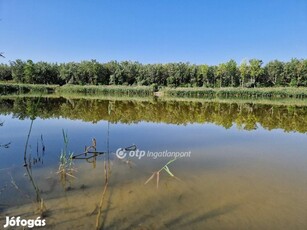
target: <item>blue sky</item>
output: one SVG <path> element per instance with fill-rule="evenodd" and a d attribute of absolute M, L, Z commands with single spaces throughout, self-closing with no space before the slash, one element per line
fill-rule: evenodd
<path fill-rule="evenodd" d="M 62 62 L 96 59 L 102 62 L 113 60 L 128 60 L 149 63 L 183 62 L 217 64 L 233 59 L 240 63 L 243 59 L 258 58 L 265 62 L 275 59 L 286 61 L 292 58 L 307 58 L 307 0 L 175 0 L 94 0 L 90 1 L 78 0 L 46 0 L 42 1 L 34 0 L 0 0 L 0 51 L 4 51 L 6 58 L 1 62 L 6 62 L 19 58 L 24 60 L 31 59 L 35 61 Z"/>

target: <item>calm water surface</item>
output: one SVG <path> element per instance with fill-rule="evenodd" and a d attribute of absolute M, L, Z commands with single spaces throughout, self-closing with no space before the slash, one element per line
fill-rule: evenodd
<path fill-rule="evenodd" d="M 24 164 L 24 150 L 31 119 L 34 119 L 32 130 L 27 149 L 27 165 L 47 209 L 46 215 L 47 229 L 94 229 L 99 218 L 100 227 L 106 229 L 307 229 L 307 107 L 258 104 L 174 101 L 152 99 L 136 100 L 97 100 L 54 98 L 42 98 L 35 110 L 36 98 L 24 97 L 0 98 L 0 121 L 4 123 L 0 128 L 0 144 L 11 143 L 8 148 L 0 147 L 0 225 L 4 226 L 5 216 L 20 216 L 25 219 L 36 218 L 36 194 Z M 58 173 L 60 153 L 64 146 L 62 130 L 68 134 L 68 150 L 75 154 L 82 153 L 85 147 L 91 145 L 92 138 L 96 139 L 98 151 L 107 151 L 109 145 L 111 171 L 108 190 L 105 195 L 101 214 L 98 209 L 104 187 L 104 165 L 107 155 L 100 155 L 94 160 L 74 160 L 74 177 L 67 176 L 65 181 Z M 119 148 L 129 146 L 133 144 L 143 151 L 191 151 L 191 157 L 178 159 L 169 165 L 169 169 L 179 180 L 172 178 L 164 171 L 160 172 L 159 189 L 156 188 L 156 178 L 144 185 L 154 171 L 159 170 L 170 158 L 129 158 L 130 164 L 116 158 L 115 151 Z"/>

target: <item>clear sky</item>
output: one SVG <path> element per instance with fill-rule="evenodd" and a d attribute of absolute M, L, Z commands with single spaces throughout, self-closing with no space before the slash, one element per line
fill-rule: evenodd
<path fill-rule="evenodd" d="M 63 62 L 95 59 L 102 62 L 113 60 L 128 60 L 149 63 L 183 62 L 217 64 L 233 59 L 240 63 L 243 59 L 258 58 L 265 62 L 275 59 L 286 61 L 292 58 L 307 58 L 307 0 L 93 0 L 89 1 L 83 0 L 0 0 L 0 51 L 5 53 L 6 59 L 1 59 L 2 63 L 17 59 L 38 61 Z"/>

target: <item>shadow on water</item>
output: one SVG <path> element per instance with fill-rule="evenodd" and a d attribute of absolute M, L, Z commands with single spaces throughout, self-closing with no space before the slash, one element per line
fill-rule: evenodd
<path fill-rule="evenodd" d="M 240 205 L 236 204 L 228 204 L 205 212 L 200 209 L 189 209 L 185 211 L 181 210 L 174 214 L 170 216 L 167 215 L 161 219 L 157 222 L 157 218 L 156 214 L 162 214 L 166 212 L 165 206 L 161 206 L 153 209 L 145 210 L 146 205 L 144 205 L 144 213 L 135 214 L 133 211 L 130 215 L 126 215 L 125 217 L 116 217 L 116 219 L 111 221 L 110 225 L 106 225 L 104 229 L 116 229 L 119 222 L 126 229 L 157 229 L 157 227 L 164 229 L 195 229 L 195 226 L 201 226 L 200 230 L 206 228 L 206 221 L 212 220 L 221 216 L 229 214 L 234 211 L 238 209 Z M 165 203 L 167 204 L 170 202 L 165 199 Z M 168 210 L 169 212 L 173 211 L 172 209 Z"/>
<path fill-rule="evenodd" d="M 209 220 L 229 213 L 235 210 L 240 206 L 238 205 L 230 204 L 212 210 L 203 214 L 197 215 L 195 218 L 195 213 L 199 213 L 203 212 L 199 210 L 195 210 L 183 213 L 176 217 L 166 221 L 164 221 L 164 225 L 168 228 L 172 229 L 176 228 L 176 229 L 180 228 L 181 229 L 186 229 L 190 226 L 200 224 Z M 129 226 L 132 227 L 136 225 L 134 225 Z M 205 227 L 205 224 L 201 226 Z"/>
<path fill-rule="evenodd" d="M 235 210 L 240 206 L 231 204 L 218 208 L 214 209 L 210 211 L 196 217 L 194 217 L 190 220 L 187 220 L 189 221 L 177 227 L 187 227 L 191 225 L 195 225 L 195 224 L 204 222 L 210 219 L 212 219 L 229 213 Z"/>
<path fill-rule="evenodd" d="M 100 215 L 102 215 L 101 225 L 96 228 L 97 229 L 105 229 L 105 224 L 108 217 L 108 213 L 112 210 L 116 209 L 115 208 L 111 208 L 112 202 L 113 188 L 110 188 L 109 193 L 108 199 L 106 203 L 107 203 L 105 208 L 104 209 L 101 213 Z M 99 214 L 98 212 L 97 214 L 98 218 L 101 218 L 98 216 Z"/>

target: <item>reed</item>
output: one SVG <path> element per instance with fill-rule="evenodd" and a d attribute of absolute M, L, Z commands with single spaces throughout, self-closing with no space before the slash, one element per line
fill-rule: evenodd
<path fill-rule="evenodd" d="M 17 93 L 17 94 L 30 93 L 50 93 L 54 92 L 57 87 L 60 87 L 57 85 L 52 85 L 36 84 L 32 84 L 14 83 L 4 82 L 0 82 L 0 93 L 1 95 Z"/>
<path fill-rule="evenodd" d="M 31 156 L 28 157 L 28 152 L 29 142 L 33 126 L 34 121 L 36 118 L 36 114 L 38 106 L 40 102 L 41 96 L 40 96 L 37 101 L 33 106 L 31 109 L 32 113 L 30 117 L 31 121 L 25 144 L 24 151 L 24 167 L 26 168 L 26 172 L 33 187 L 35 191 L 36 195 L 37 212 L 41 217 L 45 217 L 46 215 L 47 209 L 45 205 L 45 203 L 42 197 L 41 196 L 41 192 L 33 177 L 31 163 Z"/>
<path fill-rule="evenodd" d="M 58 93 L 75 93 L 89 95 L 104 95 L 129 96 L 152 96 L 154 91 L 152 87 L 140 86 L 106 86 L 86 85 L 66 85 L 56 88 L 55 92 Z"/>
<path fill-rule="evenodd" d="M 74 166 L 73 159 L 73 152 L 68 151 L 68 145 L 69 141 L 67 132 L 64 131 L 64 129 L 62 129 L 63 140 L 64 142 L 64 147 L 61 151 L 59 159 L 59 167 L 57 173 L 58 174 L 60 175 L 60 178 L 63 188 L 66 189 L 66 185 L 68 181 L 70 183 L 69 177 L 70 178 L 76 178 L 73 174 L 77 171 Z"/>
<path fill-rule="evenodd" d="M 149 182 L 154 178 L 156 177 L 156 185 L 157 189 L 159 188 L 160 174 L 161 171 L 164 171 L 168 173 L 168 175 L 175 179 L 180 180 L 180 179 L 173 174 L 170 170 L 168 166 L 169 165 L 174 162 L 177 158 L 176 158 L 169 160 L 162 168 L 157 171 L 156 171 L 149 177 L 145 183 L 145 185 Z"/>
<path fill-rule="evenodd" d="M 274 87 L 266 88 L 235 88 L 231 87 L 225 88 L 204 88 L 198 87 L 200 88 L 164 88 L 163 91 L 164 95 L 172 97 L 180 97 L 203 98 L 254 98 L 258 99 L 265 98 L 296 98 L 300 99 L 307 98 L 307 88 L 301 87 L 300 88 L 296 87 L 280 87 L 272 88 Z"/>

